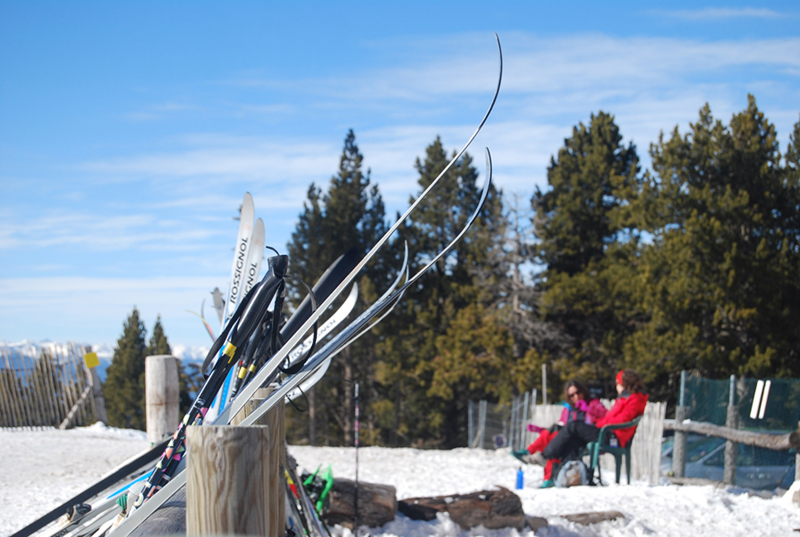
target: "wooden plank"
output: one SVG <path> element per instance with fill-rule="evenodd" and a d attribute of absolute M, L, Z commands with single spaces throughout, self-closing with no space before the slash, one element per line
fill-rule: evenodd
<path fill-rule="evenodd" d="M 679 423 L 674 420 L 664 420 L 664 429 L 669 430 L 688 432 L 721 438 L 742 444 L 756 446 L 778 451 L 784 451 L 800 447 L 800 431 L 796 431 L 786 434 L 772 434 L 733 429 L 704 422 L 683 421 Z"/>

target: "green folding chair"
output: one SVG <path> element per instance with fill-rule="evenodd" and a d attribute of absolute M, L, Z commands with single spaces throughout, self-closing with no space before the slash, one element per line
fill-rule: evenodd
<path fill-rule="evenodd" d="M 609 453 L 614 456 L 616 465 L 616 483 L 619 484 L 621 475 L 622 458 L 625 458 L 627 480 L 630 485 L 631 448 L 633 440 L 633 436 L 625 447 L 613 446 L 609 445 L 605 439 L 605 432 L 620 429 L 624 429 L 638 426 L 642 416 L 640 416 L 629 422 L 620 424 L 607 425 L 601 428 L 599 434 L 598 441 L 588 443 L 586 448 L 590 457 L 589 475 L 593 478 L 596 470 L 598 481 L 602 486 L 602 481 L 599 460 L 600 453 Z"/>

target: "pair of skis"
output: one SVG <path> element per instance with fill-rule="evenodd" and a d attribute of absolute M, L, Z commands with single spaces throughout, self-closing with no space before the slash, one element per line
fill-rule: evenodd
<path fill-rule="evenodd" d="M 479 214 L 487 198 L 491 182 L 492 171 L 490 151 L 486 149 L 487 175 L 480 201 L 477 208 L 457 237 L 443 250 L 398 289 L 386 297 L 382 297 L 305 362 L 298 371 L 286 377 L 279 385 L 240 425 L 251 425 L 314 373 L 347 344 L 369 327 L 373 320 L 395 304 L 406 290 L 417 281 L 440 259 L 449 252 L 467 231 Z M 302 337 L 314 326 L 320 316 L 347 287 L 370 260 L 436 185 L 444 175 L 461 157 L 485 124 L 495 104 L 502 81 L 502 53 L 499 40 L 495 35 L 500 58 L 500 72 L 496 89 L 488 110 L 470 138 L 439 175 L 417 198 L 406 211 L 321 304 L 318 308 L 284 344 L 220 414 L 214 424 L 227 424 L 253 396 L 256 390 L 272 377 L 278 367 L 301 341 Z M 127 537 L 134 528 L 172 496 L 185 482 L 185 473 L 177 472 L 160 492 L 132 514 L 113 533 L 114 537 Z"/>
<path fill-rule="evenodd" d="M 265 243 L 265 231 L 263 222 L 261 218 L 255 220 L 255 212 L 254 203 L 251 195 L 248 191 L 243 198 L 240 214 L 240 222 L 234 254 L 227 297 L 224 303 L 224 311 L 221 323 L 221 331 L 228 324 L 233 316 L 237 306 L 258 282 Z M 219 411 L 227 405 L 229 401 L 231 385 L 234 381 L 238 364 L 234 364 L 233 368 L 224 381 L 221 391 L 213 400 L 208 412 L 209 419 L 213 419 L 218 415 Z"/>

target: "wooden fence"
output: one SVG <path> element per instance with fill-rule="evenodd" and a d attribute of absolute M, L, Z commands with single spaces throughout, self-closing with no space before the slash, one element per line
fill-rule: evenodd
<path fill-rule="evenodd" d="M 660 479 L 661 448 L 666 407 L 666 403 L 649 402 L 634 437 L 631 453 L 631 480 L 637 480 L 646 481 L 652 484 L 658 484 Z M 564 407 L 560 405 L 537 405 L 532 408 L 530 422 L 546 428 L 551 426 L 559 420 Z M 601 469 L 609 472 L 614 470 L 615 462 L 612 455 L 605 454 L 601 456 L 600 463 Z M 534 433 L 527 433 L 527 443 L 532 442 L 538 435 Z M 602 400 L 607 409 L 613 405 L 613 401 Z M 608 473 L 603 481 L 609 481 Z"/>
<path fill-rule="evenodd" d="M 26 428 L 67 427 L 94 423 L 96 416 L 92 394 L 92 381 L 83 358 L 83 348 L 75 343 L 68 343 L 64 345 L 54 344 L 45 347 L 11 348 L 0 349 L 0 427 L 11 428 Z"/>

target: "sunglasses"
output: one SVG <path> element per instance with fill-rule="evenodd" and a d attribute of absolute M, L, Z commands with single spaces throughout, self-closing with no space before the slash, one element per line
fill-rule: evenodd
<path fill-rule="evenodd" d="M 578 396 L 578 392 L 577 391 L 575 392 L 570 392 L 568 393 L 568 397 L 570 398 Z"/>

